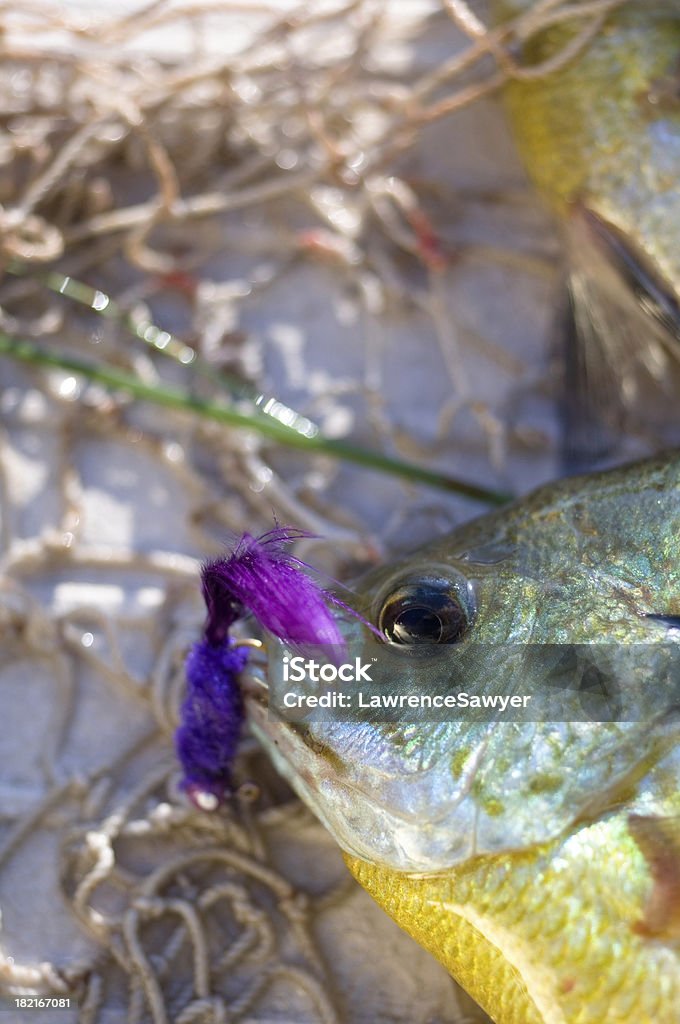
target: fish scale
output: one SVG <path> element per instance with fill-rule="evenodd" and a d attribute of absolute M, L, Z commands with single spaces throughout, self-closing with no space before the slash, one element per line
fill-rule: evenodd
<path fill-rule="evenodd" d="M 665 444 L 680 444 L 677 398 L 680 388 L 680 248 L 677 243 L 680 208 L 680 9 L 676 0 L 630 0 L 608 14 L 595 37 L 582 51 L 548 74 L 511 77 L 503 93 L 517 146 L 531 178 L 551 207 L 565 239 L 567 300 L 565 307 L 564 457 L 568 470 L 591 468 L 606 454 L 616 449 L 623 429 Z M 588 20 L 588 4 L 566 4 L 572 15 L 518 43 L 523 66 L 554 61 Z M 491 0 L 490 8 L 499 22 L 529 12 L 535 0 Z"/>
<path fill-rule="evenodd" d="M 642 918 L 651 880 L 647 862 L 628 833 L 625 815 L 615 815 L 610 820 L 587 827 L 568 839 L 544 846 L 532 852 L 480 858 L 460 868 L 428 876 L 411 876 L 346 856 L 346 861 L 354 877 L 398 923 L 439 960 L 495 1021 L 507 1024 L 615 1024 L 677 1024 L 680 1001 L 680 956 L 677 949 L 639 937 L 634 927 Z"/>

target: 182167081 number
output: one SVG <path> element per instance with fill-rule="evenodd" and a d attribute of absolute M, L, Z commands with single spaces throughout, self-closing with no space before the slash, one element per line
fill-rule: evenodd
<path fill-rule="evenodd" d="M 71 1001 L 69 997 L 53 997 L 31 996 L 15 997 L 14 1002 L 15 1008 L 20 1009 L 40 1009 L 44 1008 L 59 1009 L 66 1009 L 71 1007 Z"/>

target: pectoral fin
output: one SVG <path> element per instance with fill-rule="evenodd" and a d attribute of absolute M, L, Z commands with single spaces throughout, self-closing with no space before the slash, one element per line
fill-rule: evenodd
<path fill-rule="evenodd" d="M 653 884 L 647 900 L 642 919 L 635 924 L 634 931 L 643 937 L 670 939 L 680 938 L 680 817 L 666 817 L 630 815 L 628 819 L 629 830 L 648 864 Z"/>
<path fill-rule="evenodd" d="M 569 306 L 565 334 L 564 463 L 568 472 L 591 469 L 604 457 L 615 452 L 623 430 L 648 437 L 654 445 L 680 440 L 680 418 L 676 415 L 680 387 L 680 300 L 629 238 L 583 204 L 575 204 L 568 225 L 569 261 Z"/>

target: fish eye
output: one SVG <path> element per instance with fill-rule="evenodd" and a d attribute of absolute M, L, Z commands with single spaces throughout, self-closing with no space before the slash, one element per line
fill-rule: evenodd
<path fill-rule="evenodd" d="M 378 627 L 390 643 L 401 646 L 412 646 L 422 644 L 450 644 L 459 642 L 468 630 L 470 623 L 470 611 L 450 581 L 441 579 L 423 579 L 404 583 L 384 598 L 378 617 Z"/>

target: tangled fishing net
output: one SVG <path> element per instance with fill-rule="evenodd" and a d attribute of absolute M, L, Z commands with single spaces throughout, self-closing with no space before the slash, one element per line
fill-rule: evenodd
<path fill-rule="evenodd" d="M 451 980 L 349 881 L 333 842 L 279 780 L 253 741 L 245 738 L 236 768 L 238 795 L 222 812 L 202 815 L 178 792 L 172 737 L 182 696 L 184 654 L 202 626 L 197 566 L 237 533 L 269 529 L 273 515 L 324 537 L 304 555 L 339 578 L 447 527 L 472 510 L 462 497 L 303 448 L 316 432 L 497 488 L 525 487 L 553 471 L 555 430 L 546 337 L 559 275 L 558 248 L 513 156 L 499 111 L 487 101 L 509 75 L 538 75 L 551 69 L 518 64 L 516 42 L 574 12 L 574 4 L 544 0 L 499 30 L 463 0 L 294 4 L 257 2 L 161 3 L 124 10 L 34 3 L 2 7 L 0 204 L 2 378 L 0 452 L 0 617 L 3 702 L 0 874 L 0 975 L 7 1007 L 25 995 L 70 998 L 69 1020 L 193 1024 L 228 1022 L 460 1022 L 480 1018 Z M 235 429 L 209 415 L 216 405 L 255 414 L 264 401 L 275 423 L 296 422 L 303 444 L 288 449 L 256 429 Z M 587 44 L 617 0 L 584 3 L 579 30 L 553 64 Z"/>

